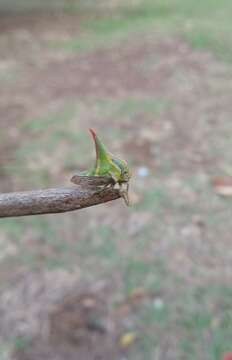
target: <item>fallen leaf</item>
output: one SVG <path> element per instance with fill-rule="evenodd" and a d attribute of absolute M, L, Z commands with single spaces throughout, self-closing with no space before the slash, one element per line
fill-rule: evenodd
<path fill-rule="evenodd" d="M 131 303 L 137 302 L 139 299 L 139 301 L 144 298 L 147 297 L 148 292 L 143 288 L 139 287 L 140 288 L 136 288 L 132 290 L 128 297 L 128 301 Z"/>
<path fill-rule="evenodd" d="M 128 332 L 126 333 L 125 333 L 120 337 L 119 342 L 119 346 L 123 349 L 124 349 L 132 345 L 136 339 L 137 337 L 135 332 Z"/>
<path fill-rule="evenodd" d="M 87 310 L 87 308 L 90 309 L 95 307 L 96 305 L 96 299 L 93 297 L 87 296 L 82 299 L 82 304 Z"/>
<path fill-rule="evenodd" d="M 228 353 L 224 353 L 223 356 L 222 360 L 232 360 L 232 352 L 226 352 Z"/>
<path fill-rule="evenodd" d="M 212 184 L 216 193 L 219 195 L 224 196 L 232 196 L 232 176 L 219 176 L 212 179 Z"/>

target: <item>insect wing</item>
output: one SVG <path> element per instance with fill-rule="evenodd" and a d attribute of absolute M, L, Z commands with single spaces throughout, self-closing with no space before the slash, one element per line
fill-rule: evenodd
<path fill-rule="evenodd" d="M 71 178 L 71 182 L 75 183 L 73 184 L 88 186 L 106 186 L 112 184 L 112 180 L 110 177 L 106 176 L 90 176 L 84 175 L 84 176 L 76 174 Z"/>

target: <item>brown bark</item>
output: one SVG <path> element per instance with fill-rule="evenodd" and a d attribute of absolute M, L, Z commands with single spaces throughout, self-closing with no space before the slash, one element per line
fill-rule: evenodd
<path fill-rule="evenodd" d="M 53 188 L 42 190 L 25 191 L 21 192 L 4 193 L 0 194 L 0 218 L 9 217 L 44 214 L 67 212 L 84 208 L 114 200 L 120 197 L 119 191 L 117 189 L 109 188 L 103 190 L 89 187 L 74 186 L 76 187 L 69 187 Z"/>

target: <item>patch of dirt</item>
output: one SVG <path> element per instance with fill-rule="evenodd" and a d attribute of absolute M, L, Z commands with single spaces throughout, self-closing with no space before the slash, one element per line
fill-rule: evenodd
<path fill-rule="evenodd" d="M 120 344 L 120 338 L 129 331 L 127 323 L 133 323 L 133 311 L 144 301 L 152 300 L 155 295 L 146 293 L 140 290 L 119 302 L 117 306 L 113 305 L 112 296 L 114 296 L 113 284 L 102 280 L 90 286 L 82 284 L 78 279 L 78 272 L 73 273 L 64 271 L 42 272 L 43 271 L 21 274 L 19 280 L 0 293 L 0 312 L 1 318 L 0 339 L 7 339 L 10 330 L 11 336 L 20 339 L 26 339 L 25 346 L 17 348 L 12 355 L 13 360 L 35 360 L 43 358 L 52 358 L 60 360 L 68 359 L 105 360 L 110 358 L 117 360 L 123 357 L 129 349 L 129 344 Z"/>
<path fill-rule="evenodd" d="M 14 187 L 14 183 L 13 179 L 9 179 L 9 177 L 4 167 L 11 162 L 14 158 L 14 152 L 17 147 L 17 145 L 21 138 L 19 129 L 18 128 L 18 122 L 21 117 L 24 113 L 24 107 L 21 105 L 7 103 L 7 104 L 0 105 L 1 128 L 0 143 L 0 184 L 1 192 L 6 192 L 11 190 L 12 191 Z"/>
<path fill-rule="evenodd" d="M 137 163 L 148 163 L 151 167 L 157 154 L 157 145 L 165 160 L 173 163 L 175 167 L 188 172 L 189 165 L 195 167 L 212 168 L 218 160 L 208 150 L 208 144 L 211 140 L 214 131 L 222 125 L 214 119 L 226 108 L 228 112 L 232 110 L 231 102 L 229 97 L 230 89 L 229 74 L 226 68 L 221 68 L 209 53 L 192 50 L 185 42 L 178 38 L 157 40 L 137 38 L 136 43 L 132 41 L 119 46 L 91 51 L 87 53 L 73 54 L 62 59 L 50 58 L 41 66 L 25 64 L 22 72 L 26 75 L 24 79 L 20 78 L 14 84 L 14 89 L 9 86 L 9 92 L 5 89 L 3 99 L 11 96 L 11 107 L 24 107 L 20 118 L 37 116 L 45 111 L 51 104 L 55 105 L 70 99 L 76 99 L 87 104 L 90 98 L 118 98 L 148 96 L 155 99 L 164 98 L 174 106 L 170 106 L 162 114 L 147 118 L 146 113 L 143 117 L 150 131 L 155 136 L 149 138 L 143 137 L 140 121 L 135 119 L 137 125 L 129 127 L 131 134 L 136 133 L 138 141 L 134 141 L 134 135 L 124 147 L 125 152 L 133 150 L 136 154 Z M 225 89 L 214 89 L 211 84 L 219 75 L 223 80 Z M 205 102 L 205 93 L 211 100 Z M 189 124 L 194 124 L 190 132 Z M 42 55 L 38 48 L 38 56 Z M 187 115 L 186 121 L 181 120 Z M 86 125 L 86 118 L 82 122 Z M 47 58 L 45 53 L 42 58 Z"/>

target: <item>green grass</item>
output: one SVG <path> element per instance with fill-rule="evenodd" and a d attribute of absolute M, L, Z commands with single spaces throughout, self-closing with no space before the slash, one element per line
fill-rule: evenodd
<path fill-rule="evenodd" d="M 51 170 L 57 157 L 62 161 L 63 170 L 73 170 L 82 169 L 87 166 L 92 166 L 94 150 L 92 146 L 92 141 L 88 133 L 87 128 L 83 130 L 79 121 L 80 116 L 87 111 L 89 105 L 85 105 L 80 101 L 79 105 L 72 102 L 65 103 L 58 109 L 53 110 L 38 117 L 29 119 L 22 125 L 20 130 L 27 138 L 16 151 L 14 155 L 15 160 L 4 165 L 4 170 L 10 177 L 16 174 L 23 179 L 25 186 L 48 186 L 51 178 Z M 132 125 L 140 116 L 146 123 L 146 117 L 160 114 L 172 104 L 166 99 L 145 96 L 143 97 L 133 97 L 121 99 L 99 98 L 91 105 L 91 116 L 101 119 L 108 119 L 110 125 L 104 126 L 101 130 L 101 138 L 106 142 L 108 147 L 113 149 L 116 143 L 126 141 L 130 136 L 130 132 L 123 129 L 123 124 Z M 76 129 L 75 133 L 72 128 Z M 37 162 L 38 166 L 34 166 Z"/>
<path fill-rule="evenodd" d="M 14 339 L 14 343 L 16 350 L 21 350 L 25 348 L 29 343 L 30 345 L 31 338 L 27 337 L 19 337 L 21 336 L 17 337 Z"/>
<path fill-rule="evenodd" d="M 144 192 L 144 197 L 143 202 L 142 202 L 135 207 L 138 210 L 149 210 L 156 213 L 157 214 L 163 210 L 166 206 L 171 206 L 172 201 L 169 196 L 166 189 L 163 187 L 156 188 L 149 189 L 145 191 Z"/>
<path fill-rule="evenodd" d="M 212 306 L 231 299 L 230 288 L 215 288 L 213 298 L 211 290 L 205 292 L 205 288 L 200 287 L 196 287 L 193 292 L 189 296 L 180 289 L 173 276 L 166 274 L 166 285 L 164 281 L 161 290 L 167 286 L 167 281 L 171 281 L 172 286 L 176 286 L 178 292 L 183 295 L 170 299 L 163 299 L 165 305 L 160 309 L 155 309 L 154 304 L 150 302 L 143 304 L 137 312 L 137 317 L 135 327 L 140 330 L 138 334 L 140 340 L 136 345 L 136 349 L 129 358 L 133 358 L 134 354 L 141 354 L 137 359 L 142 359 L 144 355 L 148 359 L 153 359 L 155 350 L 161 344 L 167 342 L 173 335 L 173 331 L 178 331 L 184 335 L 178 339 L 178 352 L 175 358 L 191 360 L 198 358 L 206 360 L 219 360 L 224 352 L 231 351 L 231 341 L 232 319 L 231 309 L 227 311 L 222 307 L 217 310 L 211 310 Z M 194 296 L 198 292 L 203 292 L 202 302 L 197 303 L 193 300 Z M 141 324 L 146 324 L 146 329 L 140 327 Z"/>
<path fill-rule="evenodd" d="M 228 0 L 217 1 L 215 0 L 206 0 L 198 2 L 191 0 L 159 0 L 155 1 L 147 0 L 143 0 L 136 6 L 132 6 L 127 2 L 112 13 L 100 17 L 96 20 L 93 15 L 92 20 L 82 22 L 82 35 L 68 40 L 62 41 L 58 40 L 49 44 L 50 46 L 61 48 L 68 51 L 74 51 L 88 50 L 100 47 L 108 47 L 117 42 L 142 33 L 155 35 L 161 33 L 169 33 L 183 36 L 191 45 L 197 48 L 203 49 L 207 48 L 212 51 L 218 56 L 231 62 L 232 59 L 231 21 L 232 3 Z"/>
<path fill-rule="evenodd" d="M 5 342 L 5 343 L 0 345 L 0 356 L 1 360 L 8 360 L 12 351 L 13 346 L 14 344 L 9 342 Z"/>
<path fill-rule="evenodd" d="M 159 269 L 159 265 L 155 263 L 150 263 L 140 260 L 141 259 L 136 260 L 132 258 L 125 258 L 125 264 L 123 270 L 123 276 L 124 280 L 123 281 L 125 288 L 125 293 L 130 293 L 134 289 L 141 287 L 152 288 L 154 291 L 154 286 L 157 290 L 158 283 L 156 283 L 155 279 L 156 275 L 158 279 L 159 272 L 158 269 Z M 155 287 L 154 285 L 155 282 Z"/>
<path fill-rule="evenodd" d="M 130 34 L 143 32 L 149 29 L 149 28 L 155 21 L 159 22 L 163 20 L 166 21 L 167 16 L 171 15 L 172 11 L 169 6 L 160 4 L 154 9 L 149 7 L 145 4 L 144 6 L 137 8 L 126 7 L 122 10 L 111 15 L 102 16 L 100 19 L 96 20 L 94 14 L 91 20 L 82 22 L 81 30 L 82 28 L 81 35 L 77 38 L 73 38 L 68 40 L 62 41 L 59 40 L 50 42 L 49 45 L 55 48 L 61 48 L 68 51 L 73 51 L 90 50 L 99 47 L 111 47 L 112 41 L 116 42 L 127 39 Z"/>
<path fill-rule="evenodd" d="M 76 114 L 76 106 L 73 105 L 75 104 L 66 104 L 63 108 L 37 118 L 30 119 L 24 124 L 23 125 L 23 130 L 29 130 L 37 135 L 41 132 L 44 131 L 55 130 L 59 129 L 60 126 L 64 127 L 64 124 L 67 124 Z"/>
<path fill-rule="evenodd" d="M 231 350 L 231 339 L 232 319 L 231 308 L 227 309 L 224 308 L 223 303 L 225 303 L 231 299 L 231 292 L 230 288 L 217 286 L 212 289 L 198 288 L 195 289 L 195 293 L 202 291 L 203 295 L 201 301 L 195 302 L 191 296 L 190 305 L 184 304 L 182 316 L 180 320 L 180 325 L 186 332 L 185 338 L 180 343 L 181 351 L 188 354 L 190 350 L 196 357 L 200 350 L 204 355 L 204 359 L 214 359 L 212 360 L 220 359 L 222 353 Z M 216 311 L 216 303 L 221 304 Z"/>
<path fill-rule="evenodd" d="M 171 105 L 167 99 L 152 97 L 144 96 L 146 97 L 135 97 L 125 98 L 125 96 L 122 100 L 106 99 L 97 99 L 95 105 L 97 107 L 97 111 L 106 116 L 109 116 L 114 119 L 115 117 L 119 121 L 124 121 L 120 118 L 131 117 L 144 113 L 155 114 L 159 114 L 164 110 Z"/>

